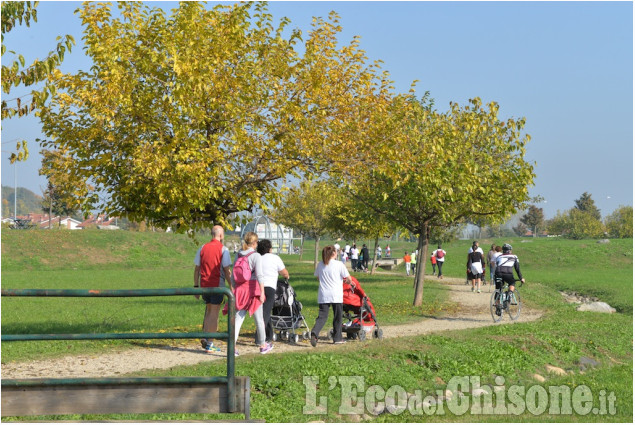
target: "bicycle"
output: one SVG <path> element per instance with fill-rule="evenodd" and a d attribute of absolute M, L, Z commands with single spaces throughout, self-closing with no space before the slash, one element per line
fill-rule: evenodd
<path fill-rule="evenodd" d="M 501 320 L 504 312 L 507 312 L 512 321 L 516 320 L 519 318 L 521 311 L 521 297 L 517 289 L 523 285 L 522 281 L 514 279 L 514 282 L 520 282 L 520 284 L 516 286 L 513 292 L 509 293 L 509 286 L 507 282 L 499 289 L 496 289 L 492 294 L 490 301 L 490 312 L 495 323 Z M 495 278 L 496 281 L 502 278 Z"/>

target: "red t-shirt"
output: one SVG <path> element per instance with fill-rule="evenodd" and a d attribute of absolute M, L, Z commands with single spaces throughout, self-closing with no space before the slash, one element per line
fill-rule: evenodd
<path fill-rule="evenodd" d="M 222 260 L 223 246 L 220 241 L 214 239 L 202 247 L 200 255 L 200 287 L 219 287 L 221 273 L 222 271 Z"/>

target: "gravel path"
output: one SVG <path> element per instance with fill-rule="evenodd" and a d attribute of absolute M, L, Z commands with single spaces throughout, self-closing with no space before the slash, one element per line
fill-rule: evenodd
<path fill-rule="evenodd" d="M 208 361 L 225 359 L 225 351 L 218 354 L 208 354 L 203 351 L 197 341 L 179 340 L 171 346 L 132 349 L 100 355 L 91 355 L 69 356 L 57 359 L 42 361 L 9 363 L 2 365 L 2 379 L 91 377 L 116 376 L 143 370 L 168 369 L 175 366 L 195 364 Z M 447 278 L 443 280 L 451 292 L 451 301 L 459 305 L 454 315 L 428 318 L 419 322 L 401 325 L 382 326 L 384 338 L 393 338 L 426 334 L 451 330 L 472 328 L 510 323 L 509 317 L 505 316 L 499 324 L 494 324 L 489 313 L 489 285 L 485 286 L 485 290 L 482 294 L 471 293 L 470 286 L 464 285 L 463 279 Z M 349 344 L 360 344 L 354 341 L 342 346 L 335 346 L 327 342 L 326 338 L 323 334 L 316 350 L 306 341 L 294 345 L 284 342 L 277 342 L 271 355 L 281 352 L 321 350 L 346 350 Z M 239 337 L 237 347 L 242 356 L 256 354 L 259 350 L 253 343 L 253 334 L 246 337 Z M 538 320 L 543 312 L 524 308 L 518 322 Z M 377 321 L 381 325 L 381 316 Z M 309 318 L 309 327 L 313 324 Z M 378 343 L 371 340 L 366 343 Z"/>

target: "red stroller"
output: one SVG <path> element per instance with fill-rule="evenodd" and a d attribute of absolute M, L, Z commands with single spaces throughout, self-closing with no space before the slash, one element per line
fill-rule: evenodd
<path fill-rule="evenodd" d="M 383 339 L 383 331 L 380 329 L 376 319 L 376 314 L 373 306 L 369 298 L 362 288 L 361 285 L 355 277 L 351 276 L 351 279 L 355 287 L 345 283 L 343 289 L 343 317 L 342 332 L 345 332 L 348 339 L 353 339 L 357 338 L 361 341 L 365 340 L 369 335 L 378 339 Z"/>

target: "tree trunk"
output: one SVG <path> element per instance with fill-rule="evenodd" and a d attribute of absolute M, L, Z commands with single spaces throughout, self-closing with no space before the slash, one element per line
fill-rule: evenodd
<path fill-rule="evenodd" d="M 415 293 L 413 305 L 417 307 L 422 305 L 423 295 L 423 287 L 424 283 L 426 262 L 429 243 L 428 226 L 428 222 L 424 222 L 419 235 L 418 246 L 418 250 L 416 267 L 415 278 Z"/>
<path fill-rule="evenodd" d="M 319 246 L 320 236 L 317 236 L 315 241 L 314 260 L 314 270 L 317 268 L 319 252 Z"/>
<path fill-rule="evenodd" d="M 301 263 L 302 259 L 303 253 L 303 248 L 305 239 L 304 235 L 301 234 L 301 244 L 300 249 L 299 260 Z"/>
<path fill-rule="evenodd" d="M 374 275 L 377 265 L 377 251 L 379 236 L 379 234 L 376 235 L 373 252 L 373 258 L 371 275 Z"/>

